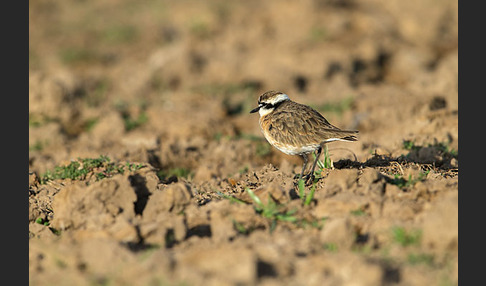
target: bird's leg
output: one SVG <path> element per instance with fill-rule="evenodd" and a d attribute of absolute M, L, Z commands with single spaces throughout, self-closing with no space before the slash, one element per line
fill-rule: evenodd
<path fill-rule="evenodd" d="M 316 166 L 319 159 L 320 155 L 322 151 L 322 147 L 320 145 L 317 150 L 316 158 L 315 158 L 311 171 L 306 177 L 306 182 L 311 181 L 313 181 L 315 177 L 314 172 Z"/>
<path fill-rule="evenodd" d="M 300 172 L 299 180 L 302 179 L 304 171 L 305 171 L 306 166 L 308 162 L 308 158 L 307 154 L 303 154 L 301 155 L 304 161 L 301 173 Z"/>

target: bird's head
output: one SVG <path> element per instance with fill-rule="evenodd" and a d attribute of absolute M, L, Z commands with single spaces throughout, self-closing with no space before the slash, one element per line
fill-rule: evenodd
<path fill-rule="evenodd" d="M 263 116 L 268 114 L 272 112 L 277 106 L 286 101 L 290 100 L 288 96 L 284 93 L 277 91 L 271 90 L 273 91 L 268 91 L 262 94 L 259 98 L 258 103 L 258 107 L 257 107 L 250 111 L 250 113 L 259 112 L 260 116 Z"/>

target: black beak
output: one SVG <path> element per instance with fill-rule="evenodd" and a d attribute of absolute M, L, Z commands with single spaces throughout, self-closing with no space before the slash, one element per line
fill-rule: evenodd
<path fill-rule="evenodd" d="M 258 112 L 261 107 L 262 106 L 259 106 L 254 109 L 249 112 L 252 113 Z"/>

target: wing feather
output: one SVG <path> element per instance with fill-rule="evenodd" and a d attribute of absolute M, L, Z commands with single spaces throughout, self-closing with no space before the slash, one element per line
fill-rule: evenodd
<path fill-rule="evenodd" d="M 356 141 L 357 137 L 358 131 L 343 130 L 331 124 L 318 112 L 311 107 L 290 101 L 283 103 L 268 116 L 263 117 L 263 126 L 272 126 L 272 129 L 266 129 L 269 135 L 277 141 L 285 145 L 316 145 L 331 141 L 339 140 L 350 141 Z"/>

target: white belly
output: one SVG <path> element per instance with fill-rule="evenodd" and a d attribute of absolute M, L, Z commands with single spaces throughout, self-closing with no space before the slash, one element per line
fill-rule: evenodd
<path fill-rule="evenodd" d="M 272 145 L 275 147 L 279 150 L 286 154 L 291 155 L 299 155 L 314 152 L 319 146 L 320 145 L 310 146 L 304 146 L 300 147 L 290 146 L 280 146 Z"/>
<path fill-rule="evenodd" d="M 313 152 L 318 149 L 318 148 L 321 145 L 317 144 L 300 146 L 296 146 L 284 144 L 282 144 L 272 139 L 270 136 L 267 137 L 264 131 L 263 133 L 265 137 L 269 143 L 280 151 L 288 155 L 299 155 Z"/>

